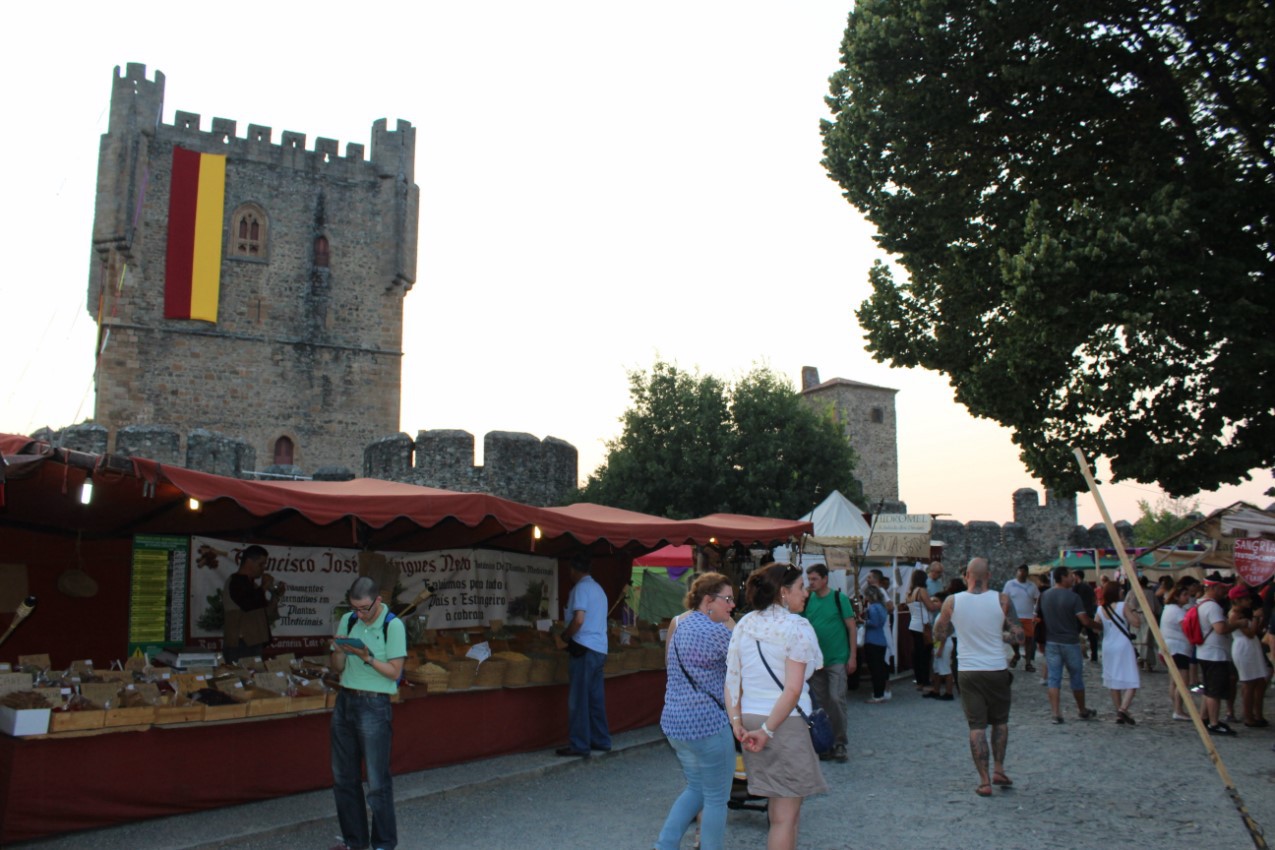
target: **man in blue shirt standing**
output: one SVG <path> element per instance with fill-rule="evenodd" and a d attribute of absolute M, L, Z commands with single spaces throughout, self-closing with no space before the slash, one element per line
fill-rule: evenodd
<path fill-rule="evenodd" d="M 569 671 L 569 746 L 556 750 L 557 755 L 589 757 L 591 750 L 609 751 L 612 746 L 605 709 L 604 669 L 608 647 L 606 625 L 608 606 L 605 592 L 591 576 L 591 564 L 588 556 L 578 556 L 572 562 L 572 575 L 575 583 L 570 594 L 566 611 L 568 622 L 562 634 L 570 654 Z"/>

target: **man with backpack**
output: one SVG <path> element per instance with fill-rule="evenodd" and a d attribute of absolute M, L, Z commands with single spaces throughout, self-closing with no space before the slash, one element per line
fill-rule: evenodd
<path fill-rule="evenodd" d="M 814 564 L 805 569 L 810 592 L 803 614 L 815 632 L 823 656 L 824 666 L 814 671 L 809 680 L 811 693 L 816 703 L 828 713 L 832 725 L 835 743 L 831 754 L 821 754 L 820 759 L 831 758 L 840 762 L 847 762 L 847 677 L 857 669 L 857 627 L 855 611 L 851 600 L 839 591 L 829 587 L 827 566 L 823 564 Z"/>
<path fill-rule="evenodd" d="M 352 613 L 340 620 L 331 653 L 330 666 L 340 673 L 341 684 L 331 722 L 330 737 L 335 802 L 343 841 L 331 850 L 361 850 L 368 847 L 393 848 L 398 844 L 390 767 L 392 736 L 392 696 L 397 690 L 407 653 L 405 628 L 383 602 L 375 580 L 366 576 L 356 579 L 346 594 Z M 367 793 L 365 798 L 361 765 L 366 764 Z M 366 813 L 369 807 L 372 815 L 370 832 Z"/>

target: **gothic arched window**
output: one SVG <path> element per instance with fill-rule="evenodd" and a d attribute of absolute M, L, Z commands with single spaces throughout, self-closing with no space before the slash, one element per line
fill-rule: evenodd
<path fill-rule="evenodd" d="M 329 244 L 327 237 L 320 236 L 315 239 L 314 246 L 314 265 L 318 268 L 328 268 L 330 259 Z"/>
<path fill-rule="evenodd" d="M 269 225 L 264 210 L 256 204 L 248 203 L 236 208 L 231 217 L 229 256 L 265 260 L 267 256 Z"/>

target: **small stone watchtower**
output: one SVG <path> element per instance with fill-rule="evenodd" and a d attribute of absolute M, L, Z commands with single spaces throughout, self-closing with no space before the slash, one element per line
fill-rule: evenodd
<path fill-rule="evenodd" d="M 899 473 L 895 398 L 899 390 L 871 385 L 837 377 L 820 383 L 818 368 L 806 366 L 802 371 L 802 394 L 805 401 L 815 409 L 825 409 L 830 406 L 848 441 L 859 457 L 854 476 L 862 483 L 867 509 L 881 501 L 896 502 L 899 498 Z"/>
<path fill-rule="evenodd" d="M 369 157 L 362 144 L 348 143 L 341 157 L 336 140 L 317 138 L 309 151 L 303 133 L 284 131 L 276 144 L 270 127 L 251 124 L 240 138 L 235 121 L 217 117 L 203 130 L 200 115 L 178 111 L 173 125 L 163 124 L 164 74 L 147 79 L 145 65 L 129 63 L 124 73 L 115 67 L 108 130 L 101 140 L 87 307 L 99 324 L 95 422 L 107 429 L 111 449 L 120 428 L 135 425 L 165 426 L 183 434 L 199 428 L 242 437 L 255 449 L 259 469 L 270 465 L 361 469 L 364 446 L 399 429 L 403 299 L 416 277 L 419 190 L 414 181 L 415 127 L 401 119 L 392 131 L 384 118 L 373 123 Z M 213 302 L 215 320 L 166 317 L 167 276 L 174 263 L 176 147 L 193 156 L 224 155 L 223 202 L 208 206 L 201 181 L 198 213 L 221 245 Z"/>

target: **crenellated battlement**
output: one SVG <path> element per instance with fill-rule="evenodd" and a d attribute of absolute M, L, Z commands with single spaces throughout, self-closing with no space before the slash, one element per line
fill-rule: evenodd
<path fill-rule="evenodd" d="M 273 127 L 249 123 L 245 137 L 237 134 L 238 121 L 214 116 L 209 130 L 203 130 L 201 114 L 178 110 L 172 124 L 159 124 L 157 130 L 160 135 L 184 146 L 210 153 L 223 153 L 240 159 L 309 171 L 321 171 L 336 176 L 355 177 L 355 169 L 362 169 L 365 176 L 392 177 L 411 182 L 414 178 L 415 129 L 410 122 L 399 119 L 395 130 L 389 130 L 386 118 L 373 122 L 371 140 L 372 159 L 365 159 L 365 144 L 352 142 L 346 144 L 344 157 L 340 153 L 340 141 L 316 136 L 312 150 L 307 148 L 307 134 L 286 129 L 280 133 L 278 144 L 273 141 Z"/>

